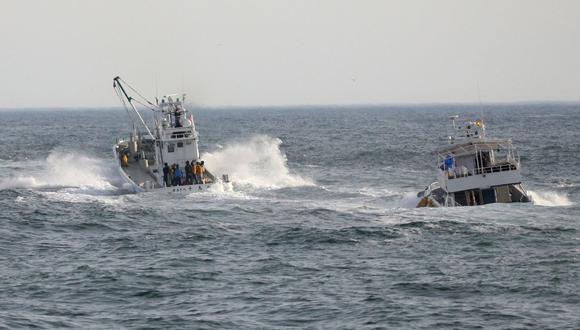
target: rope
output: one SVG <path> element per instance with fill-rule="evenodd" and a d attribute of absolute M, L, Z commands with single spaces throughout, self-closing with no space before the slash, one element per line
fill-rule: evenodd
<path fill-rule="evenodd" d="M 151 102 L 145 97 L 142 95 L 134 88 L 128 83 L 121 78 L 119 78 L 124 84 L 136 94 L 140 97 L 146 102 L 152 106 L 156 107 L 156 105 L 155 105 Z M 141 102 L 140 104 L 142 104 Z"/>
<path fill-rule="evenodd" d="M 126 103 L 125 99 L 122 95 L 118 88 L 115 88 L 115 91 L 122 104 L 126 111 L 129 117 L 132 119 L 129 109 Z"/>
<path fill-rule="evenodd" d="M 148 109 L 155 112 L 156 111 L 158 111 L 158 109 L 154 108 L 151 107 L 146 104 L 143 103 L 137 99 L 132 98 L 134 99 L 133 100 L 137 103 L 141 105 L 147 109 Z"/>
<path fill-rule="evenodd" d="M 120 88 L 115 86 L 115 91 L 123 106 L 129 118 L 133 124 L 133 129 L 136 125 L 135 124 L 135 120 L 131 114 L 131 112 L 126 102 L 126 100 L 125 98 L 119 89 Z"/>
<path fill-rule="evenodd" d="M 149 135 L 154 138 L 154 137 L 144 120 L 132 103 L 132 101 L 139 102 L 137 103 L 142 104 L 146 107 L 149 106 L 145 105 L 138 100 L 123 93 L 124 91 L 119 81 L 117 84 L 114 84 L 114 88 L 121 101 L 123 105 L 127 111 L 130 118 L 133 123 L 133 127 L 135 128 L 135 120 L 130 111 L 126 103 L 126 100 L 130 104 L 139 119 Z M 145 99 L 142 95 L 139 94 L 136 90 L 129 86 L 132 90 L 146 101 L 153 106 L 153 104 Z M 118 79 L 122 81 L 123 79 L 117 78 Z M 127 83 L 123 81 L 125 84 Z"/>

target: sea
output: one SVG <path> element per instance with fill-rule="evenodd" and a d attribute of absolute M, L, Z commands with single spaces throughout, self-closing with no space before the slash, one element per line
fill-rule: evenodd
<path fill-rule="evenodd" d="M 25 109 L 0 111 L 0 328 L 145 329 L 580 329 L 580 103 L 538 103 L 534 104 L 426 105 L 212 108 L 193 108 L 200 139 L 200 151 L 210 172 L 229 175 L 230 183 L 218 184 L 206 192 L 183 195 L 150 193 L 134 194 L 124 189 L 111 151 L 117 137 L 128 136 L 131 127 L 124 109 Z M 435 148 L 447 144 L 451 115 L 484 117 L 488 137 L 511 138 L 521 156 L 524 184 L 534 203 L 496 204 L 472 207 L 416 209 L 417 193 L 436 180 Z"/>

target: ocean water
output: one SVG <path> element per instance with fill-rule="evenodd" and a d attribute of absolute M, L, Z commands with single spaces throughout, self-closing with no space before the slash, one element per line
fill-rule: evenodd
<path fill-rule="evenodd" d="M 536 201 L 529 204 L 496 204 L 469 208 L 415 209 L 416 193 L 436 179 L 433 149 L 446 141 L 449 114 L 479 114 L 480 107 L 463 105 L 318 108 L 200 109 L 194 112 L 201 140 L 200 149 L 210 171 L 229 174 L 233 184 L 217 186 L 207 193 L 187 195 L 130 194 L 121 189 L 111 152 L 116 137 L 128 135 L 126 115 L 122 109 L 82 110 L 0 111 L 0 328 L 296 329 L 309 328 L 349 329 L 402 328 L 580 329 L 580 104 L 539 104 L 531 105 L 484 105 L 488 136 L 512 138 L 522 157 L 525 185 Z"/>

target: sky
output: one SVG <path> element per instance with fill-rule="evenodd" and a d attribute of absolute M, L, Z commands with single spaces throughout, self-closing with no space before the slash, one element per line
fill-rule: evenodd
<path fill-rule="evenodd" d="M 469 102 L 580 101 L 580 1 L 576 0 L 317 0 L 192 0 L 188 1 L 106 0 L 83 1 L 73 0 L 0 0 L 0 108 L 51 107 L 108 107 L 120 104 L 112 88 L 112 78 L 118 75 L 147 96 L 186 92 L 194 104 L 211 107 L 228 106 L 329 105 Z"/>

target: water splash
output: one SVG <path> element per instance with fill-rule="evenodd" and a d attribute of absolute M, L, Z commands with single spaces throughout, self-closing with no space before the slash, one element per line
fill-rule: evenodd
<path fill-rule="evenodd" d="M 573 204 L 566 195 L 561 194 L 551 191 L 528 191 L 532 199 L 534 205 L 555 207 L 556 206 L 569 206 L 573 205 Z M 418 203 L 420 199 L 416 195 L 416 193 L 405 193 L 403 197 L 395 203 L 391 203 L 396 207 L 407 208 L 415 208 Z"/>
<path fill-rule="evenodd" d="M 573 205 L 573 204 L 566 195 L 560 194 L 556 192 L 552 191 L 528 191 L 532 199 L 533 204 L 543 206 L 569 206 Z"/>
<path fill-rule="evenodd" d="M 227 173 L 231 181 L 237 184 L 246 184 L 260 188 L 270 188 L 274 189 L 288 187 L 293 187 L 314 185 L 313 181 L 291 173 L 287 165 L 287 159 L 284 153 L 279 149 L 282 142 L 280 139 L 263 135 L 259 135 L 250 138 L 244 141 L 227 144 L 219 150 L 203 154 L 202 157 L 205 161 L 209 170 L 219 175 Z"/>
<path fill-rule="evenodd" d="M 96 159 L 79 153 L 56 151 L 52 151 L 45 161 L 38 164 L 25 164 L 23 169 L 27 174 L 20 174 L 12 177 L 0 179 L 0 190 L 6 189 L 23 188 L 37 188 L 70 187 L 79 188 L 83 190 L 112 190 L 116 189 L 111 182 L 113 177 L 113 170 L 111 166 L 105 165 L 103 160 Z"/>
<path fill-rule="evenodd" d="M 411 209 L 416 208 L 420 200 L 420 198 L 418 197 L 416 192 L 406 192 L 401 199 L 397 201 L 396 205 L 400 208 L 404 208 Z"/>

